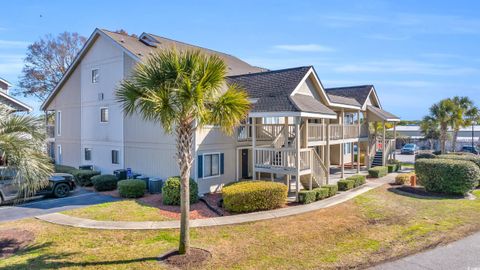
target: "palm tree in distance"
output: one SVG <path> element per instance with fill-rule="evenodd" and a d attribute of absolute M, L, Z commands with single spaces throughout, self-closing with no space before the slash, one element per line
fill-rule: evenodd
<path fill-rule="evenodd" d="M 221 58 L 215 55 L 205 55 L 198 51 L 183 51 L 179 52 L 174 49 L 155 54 L 136 66 L 130 78 L 123 81 L 116 94 L 117 100 L 122 104 L 123 110 L 128 116 L 138 112 L 145 120 L 160 123 L 166 133 L 173 133 L 176 138 L 176 158 L 180 170 L 181 184 L 181 220 L 179 254 L 187 254 L 190 246 L 189 235 L 189 180 L 193 159 L 192 152 L 194 135 L 197 129 L 205 125 L 217 125 L 227 134 L 232 134 L 235 127 L 247 116 L 250 106 L 246 92 L 235 85 L 228 85 L 225 80 L 227 67 Z"/>
<path fill-rule="evenodd" d="M 435 104 L 430 107 L 430 117 L 434 119 L 438 123 L 440 132 L 440 137 L 439 135 L 440 143 L 440 149 L 441 153 L 446 153 L 446 143 L 448 136 L 447 131 L 448 133 L 448 127 L 452 122 L 454 118 L 454 113 L 455 105 L 451 99 L 444 99 L 439 102 Z"/>
<path fill-rule="evenodd" d="M 451 123 L 453 133 L 452 144 L 452 151 L 456 151 L 457 140 L 460 129 L 472 125 L 473 120 L 478 113 L 478 108 L 474 106 L 474 102 L 467 97 L 462 97 L 456 96 L 451 99 L 454 105 L 453 117 Z"/>

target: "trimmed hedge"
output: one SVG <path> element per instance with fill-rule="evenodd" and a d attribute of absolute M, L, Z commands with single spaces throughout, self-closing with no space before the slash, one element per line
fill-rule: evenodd
<path fill-rule="evenodd" d="M 439 155 L 438 158 L 444 159 L 463 160 L 470 161 L 474 163 L 480 168 L 480 157 L 473 155 L 462 155 L 456 154 L 450 153 L 452 154 L 447 154 Z"/>
<path fill-rule="evenodd" d="M 288 190 L 287 186 L 283 184 L 269 181 L 243 181 L 228 186 L 222 189 L 223 203 L 224 207 L 228 211 L 239 213 L 246 212 L 250 212 L 262 210 L 268 210 L 278 208 L 284 206 L 287 200 Z"/>
<path fill-rule="evenodd" d="M 366 183 L 366 176 L 362 175 L 352 175 L 354 176 L 347 177 L 346 180 L 353 180 L 354 182 L 354 187 L 357 187 L 362 185 Z"/>
<path fill-rule="evenodd" d="M 62 165 L 55 164 L 54 167 L 54 171 L 57 173 L 66 173 L 71 174 L 78 169 L 75 168 L 70 166 Z"/>
<path fill-rule="evenodd" d="M 314 189 L 310 190 L 300 190 L 298 194 L 298 198 L 300 203 L 304 204 L 308 204 L 316 201 L 317 199 L 317 191 Z"/>
<path fill-rule="evenodd" d="M 448 194 L 464 194 L 473 189 L 477 186 L 480 178 L 480 169 L 473 162 L 465 160 L 445 159 L 435 158 L 437 159 L 420 159 L 415 162 L 415 172 L 418 178 L 419 183 L 424 186 L 427 191 Z"/>
<path fill-rule="evenodd" d="M 432 159 L 438 157 L 434 154 L 428 153 L 420 153 L 415 156 L 415 160 L 420 159 Z"/>
<path fill-rule="evenodd" d="M 338 191 L 338 185 L 330 184 L 332 185 L 325 185 L 321 187 L 324 188 L 325 188 L 329 190 L 329 194 L 328 197 L 330 197 L 336 195 Z"/>
<path fill-rule="evenodd" d="M 395 164 L 387 164 L 387 167 L 388 173 L 392 173 L 397 171 L 397 165 Z"/>
<path fill-rule="evenodd" d="M 330 191 L 329 189 L 324 187 L 319 187 L 321 188 L 317 188 L 313 190 L 316 191 L 316 200 L 321 200 L 330 197 Z"/>
<path fill-rule="evenodd" d="M 180 195 L 181 187 L 181 181 L 180 176 L 176 176 L 167 178 L 162 188 L 162 196 L 163 204 L 168 205 L 180 205 L 181 199 L 181 193 Z M 189 182 L 190 204 L 196 203 L 198 200 L 198 186 L 196 182 L 191 178 L 190 178 Z"/>
<path fill-rule="evenodd" d="M 368 170 L 369 176 L 375 178 L 379 178 L 387 175 L 388 173 L 388 168 L 384 166 L 379 166 L 372 168 Z"/>
<path fill-rule="evenodd" d="M 93 183 L 95 190 L 100 191 L 108 191 L 115 190 L 117 187 L 117 183 L 118 181 L 116 175 L 106 174 L 104 175 L 98 175 L 94 176 L 91 178 L 91 182 Z"/>
<path fill-rule="evenodd" d="M 129 180 L 124 180 L 118 181 L 118 190 L 121 197 L 128 198 L 138 198 L 144 196 L 145 191 L 146 189 L 146 185 L 145 181 L 141 180 L 133 179 L 127 179 Z"/>
<path fill-rule="evenodd" d="M 399 160 L 393 159 L 389 159 L 387 162 L 387 164 L 392 164 L 396 165 L 395 172 L 398 172 L 401 168 L 401 162 Z"/>
<path fill-rule="evenodd" d="M 98 171 L 86 170 L 76 170 L 72 172 L 72 173 L 77 183 L 81 186 L 89 186 L 93 185 L 91 178 L 94 176 L 102 174 Z"/>
<path fill-rule="evenodd" d="M 355 187 L 355 180 L 343 179 L 342 179 L 337 182 L 338 188 L 338 190 L 343 191 L 349 190 Z"/>
<path fill-rule="evenodd" d="M 413 173 L 401 173 L 403 174 L 398 174 L 395 178 L 395 184 L 397 185 L 401 185 L 408 184 L 410 181 L 411 176 L 416 175 Z"/>

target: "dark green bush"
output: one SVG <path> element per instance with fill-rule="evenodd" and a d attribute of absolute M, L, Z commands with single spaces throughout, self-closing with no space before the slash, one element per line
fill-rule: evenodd
<path fill-rule="evenodd" d="M 224 207 L 228 211 L 240 213 L 243 212 L 250 212 L 262 210 L 268 210 L 283 207 L 287 200 L 288 190 L 287 186 L 283 184 L 269 181 L 243 181 L 228 186 L 222 189 L 223 203 Z M 313 194 L 315 195 L 312 189 Z"/>
<path fill-rule="evenodd" d="M 387 164 L 394 164 L 396 165 L 395 172 L 398 172 L 401 168 L 401 162 L 399 160 L 393 159 L 389 159 L 387 162 Z"/>
<path fill-rule="evenodd" d="M 303 190 L 299 191 L 298 198 L 300 203 L 304 204 L 308 204 L 316 201 L 317 195 L 317 191 L 313 189 L 314 190 Z"/>
<path fill-rule="evenodd" d="M 353 180 L 354 182 L 354 187 L 357 187 L 362 185 L 366 183 L 366 176 L 362 175 L 355 175 L 351 176 L 345 179 L 349 180 Z"/>
<path fill-rule="evenodd" d="M 317 188 L 313 190 L 316 191 L 316 200 L 321 200 L 329 197 L 329 193 L 330 191 L 329 189 L 324 187 L 319 187 L 321 188 Z"/>
<path fill-rule="evenodd" d="M 439 155 L 438 158 L 444 159 L 463 160 L 470 161 L 474 163 L 480 168 L 480 157 L 473 155 L 464 155 L 454 154 L 453 153 L 449 154 Z"/>
<path fill-rule="evenodd" d="M 179 175 L 173 177 L 169 177 L 165 182 L 162 188 L 162 194 L 163 204 L 168 205 L 180 205 L 181 200 L 180 195 L 181 184 Z M 190 178 L 189 184 L 190 200 L 190 204 L 198 202 L 198 185 L 194 180 Z"/>
<path fill-rule="evenodd" d="M 324 188 L 325 188 L 329 190 L 329 194 L 328 197 L 330 197 L 336 195 L 338 191 L 338 186 L 334 184 L 329 184 L 331 185 L 325 185 L 321 187 Z"/>
<path fill-rule="evenodd" d="M 420 153 L 415 156 L 415 160 L 420 159 L 431 159 L 436 158 L 436 155 L 435 154 L 427 153 Z"/>
<path fill-rule="evenodd" d="M 106 174 L 104 175 L 99 175 L 93 176 L 91 179 L 92 184 L 93 182 L 94 188 L 98 191 L 108 191 L 115 190 L 117 187 L 117 183 L 118 181 L 116 176 L 114 175 Z"/>
<path fill-rule="evenodd" d="M 353 188 L 354 188 L 355 184 L 355 180 L 342 179 L 337 182 L 338 188 L 338 190 L 343 191 L 349 190 Z"/>
<path fill-rule="evenodd" d="M 375 178 L 379 178 L 387 175 L 388 173 L 388 168 L 385 166 L 379 166 L 372 168 L 368 170 L 369 176 Z"/>
<path fill-rule="evenodd" d="M 395 164 L 387 164 L 387 167 L 388 173 L 392 173 L 396 171 L 396 169 L 397 165 Z"/>
<path fill-rule="evenodd" d="M 90 186 L 94 183 L 91 182 L 91 178 L 94 176 L 102 174 L 98 171 L 86 170 L 76 170 L 72 172 L 72 173 L 77 183 L 81 186 Z"/>
<path fill-rule="evenodd" d="M 66 173 L 71 174 L 78 169 L 75 168 L 70 166 L 62 165 L 55 164 L 54 167 L 54 171 L 57 173 Z"/>
<path fill-rule="evenodd" d="M 118 190 L 121 197 L 128 198 L 138 198 L 143 196 L 145 192 L 146 188 L 146 184 L 145 181 L 141 180 L 133 179 L 127 179 L 129 180 L 124 180 L 118 181 Z"/>
<path fill-rule="evenodd" d="M 473 162 L 465 160 L 443 159 L 438 158 L 434 159 L 420 159 L 415 162 L 415 170 L 419 183 L 424 186 L 427 191 L 448 194 L 464 194 L 471 190 L 477 186 L 480 178 L 480 169 Z"/>

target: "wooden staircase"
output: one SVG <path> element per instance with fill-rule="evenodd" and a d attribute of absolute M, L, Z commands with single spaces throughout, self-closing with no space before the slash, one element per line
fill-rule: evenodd
<path fill-rule="evenodd" d="M 384 151 L 380 150 L 376 152 L 372 162 L 372 166 L 370 167 L 382 166 L 383 164 L 383 152 Z"/>

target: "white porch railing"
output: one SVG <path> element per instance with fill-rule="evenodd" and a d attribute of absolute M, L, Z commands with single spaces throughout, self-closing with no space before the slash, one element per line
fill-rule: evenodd
<path fill-rule="evenodd" d="M 255 148 L 255 167 L 260 168 L 285 169 L 295 170 L 296 166 L 295 161 L 296 159 L 296 153 L 295 149 L 285 148 L 281 149 L 267 148 Z"/>
<path fill-rule="evenodd" d="M 311 150 L 310 148 L 300 149 L 300 169 L 301 171 L 311 169 L 311 161 L 312 155 Z"/>
<path fill-rule="evenodd" d="M 338 140 L 343 138 L 342 135 L 342 125 L 338 124 L 333 124 L 329 126 L 329 136 L 331 140 Z"/>
<path fill-rule="evenodd" d="M 357 138 L 359 137 L 359 129 L 358 125 L 354 124 L 350 125 L 344 125 L 343 128 L 344 139 L 348 139 Z"/>
<path fill-rule="evenodd" d="M 326 126 L 323 124 L 309 123 L 308 126 L 308 140 L 311 141 L 326 141 Z"/>
<path fill-rule="evenodd" d="M 288 137 L 295 137 L 295 125 L 273 124 L 255 124 L 256 136 L 256 140 L 273 140 L 278 137 L 279 134 L 285 130 L 284 128 L 287 127 L 288 131 Z M 253 125 L 249 124 L 243 124 L 238 127 L 237 136 L 237 141 L 246 141 L 252 139 L 253 131 Z"/>

